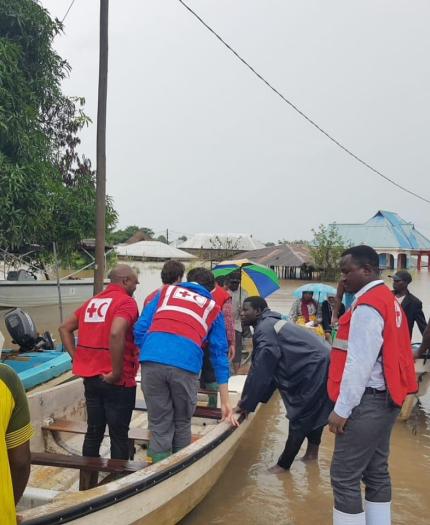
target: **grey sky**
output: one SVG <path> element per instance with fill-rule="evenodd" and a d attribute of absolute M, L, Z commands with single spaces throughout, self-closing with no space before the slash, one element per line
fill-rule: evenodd
<path fill-rule="evenodd" d="M 110 0 L 110 50 L 108 98 L 108 190 L 114 199 L 122 226 L 132 224 L 187 233 L 210 231 L 249 232 L 261 240 L 311 238 L 311 228 L 326 222 L 363 222 L 379 209 L 394 210 L 430 237 L 430 206 L 392 187 L 343 153 L 288 107 L 231 55 L 175 0 Z M 392 178 L 430 199 L 430 158 L 428 154 L 430 115 L 430 31 L 430 2 L 422 0 L 362 0 L 348 3 L 343 0 L 189 0 L 190 5 L 263 75 L 310 116 L 359 155 Z M 95 123 L 83 134 L 83 151 L 95 162 L 95 152 L 98 64 L 98 0 L 76 0 L 65 22 L 65 34 L 56 39 L 57 50 L 72 64 L 72 74 L 63 86 L 68 94 L 86 96 L 86 110 Z M 54 17 L 62 18 L 71 0 L 41 0 Z"/>

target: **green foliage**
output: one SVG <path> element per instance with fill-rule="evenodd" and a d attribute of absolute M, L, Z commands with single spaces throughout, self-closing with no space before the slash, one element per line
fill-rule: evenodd
<path fill-rule="evenodd" d="M 80 142 L 78 132 L 90 122 L 83 111 L 84 99 L 67 97 L 61 93 L 61 82 L 69 73 L 70 67 L 52 48 L 53 39 L 63 30 L 59 20 L 52 20 L 46 10 L 33 0 L 0 0 L 0 243 L 0 247 L 13 251 L 19 251 L 29 244 L 43 245 L 48 256 L 52 242 L 57 240 L 59 251 L 63 256 L 71 253 L 80 239 L 95 236 L 95 174 L 88 159 L 77 152 Z M 115 224 L 117 218 L 111 199 L 107 198 L 106 224 L 109 229 Z"/>
<path fill-rule="evenodd" d="M 168 244 L 167 238 L 163 235 L 159 235 L 156 239 L 158 241 L 163 243 Z"/>
<path fill-rule="evenodd" d="M 349 246 L 344 241 L 341 235 L 339 234 L 335 224 L 331 224 L 327 226 L 321 224 L 317 230 L 312 230 L 314 237 L 310 245 L 310 251 L 315 263 L 316 268 L 321 271 L 321 278 L 329 280 L 335 280 L 338 275 L 338 270 L 339 260 L 343 251 Z"/>
<path fill-rule="evenodd" d="M 108 238 L 108 242 L 113 245 L 123 243 L 125 242 L 138 232 L 141 232 L 146 235 L 150 238 L 153 238 L 154 234 L 153 230 L 149 228 L 145 227 L 141 228 L 135 225 L 131 225 L 124 229 L 120 229 L 109 233 Z"/>

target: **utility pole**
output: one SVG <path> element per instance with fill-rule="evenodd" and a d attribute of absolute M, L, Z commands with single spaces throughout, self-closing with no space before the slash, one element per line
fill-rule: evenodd
<path fill-rule="evenodd" d="M 166 232 L 166 239 L 168 245 L 169 243 L 169 231 L 167 227 Z"/>
<path fill-rule="evenodd" d="M 100 18 L 99 63 L 98 102 L 97 123 L 97 159 L 96 182 L 96 237 L 95 260 L 94 287 L 94 294 L 100 293 L 103 289 L 105 268 L 105 221 L 106 199 L 106 130 L 107 96 L 108 54 L 108 20 L 109 0 L 100 0 Z"/>

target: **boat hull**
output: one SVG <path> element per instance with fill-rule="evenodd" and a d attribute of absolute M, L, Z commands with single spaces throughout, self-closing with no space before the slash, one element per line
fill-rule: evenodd
<path fill-rule="evenodd" d="M 9 357 L 9 352 L 3 350 L 2 357 L 2 362 L 15 370 L 23 383 L 24 387 L 27 391 L 44 383 L 46 383 L 70 370 L 71 370 L 71 360 L 70 356 L 67 352 L 59 351 L 29 352 L 21 353 L 17 355 L 13 354 Z"/>
<path fill-rule="evenodd" d="M 57 283 L 54 281 L 0 281 L 0 307 L 26 307 L 55 305 L 59 303 Z M 62 304 L 67 304 L 82 303 L 93 295 L 93 279 L 81 279 L 79 280 L 73 280 L 61 281 Z"/>
<path fill-rule="evenodd" d="M 57 495 L 51 503 L 20 513 L 20 521 L 21 525 L 52 525 L 66 522 L 78 525 L 98 525 L 105 522 L 110 523 L 149 525 L 172 525 L 178 522 L 199 504 L 218 480 L 231 459 L 242 438 L 252 423 L 254 415 L 250 415 L 239 427 L 234 429 L 224 422 L 219 423 L 209 432 L 184 449 L 161 462 L 112 482 L 86 491 L 64 493 Z M 75 387 L 78 383 L 55 387 L 55 403 L 48 390 L 30 398 L 30 404 L 37 416 L 37 421 L 43 421 L 52 410 L 60 408 L 58 416 L 70 416 L 70 406 L 80 400 Z M 36 437 L 32 444 L 32 450 L 43 450 L 44 444 L 42 433 L 36 427 Z"/>

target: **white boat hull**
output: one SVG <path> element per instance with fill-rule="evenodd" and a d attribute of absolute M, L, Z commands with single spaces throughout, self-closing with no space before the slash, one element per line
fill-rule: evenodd
<path fill-rule="evenodd" d="M 38 281 L 0 281 L 0 307 L 26 307 L 55 305 L 59 303 L 57 283 L 54 281 Z M 81 303 L 92 296 L 94 283 L 92 278 L 85 279 L 61 281 L 61 289 L 62 303 L 66 304 Z"/>
<path fill-rule="evenodd" d="M 252 423 L 254 415 L 252 414 L 236 429 L 223 422 L 211 426 L 213 428 L 189 446 L 165 460 L 119 479 L 86 491 L 67 491 L 53 493 L 53 501 L 20 513 L 20 524 L 25 525 L 68 522 L 77 525 L 98 525 L 105 523 L 152 525 L 172 525 L 177 523 L 202 501 L 219 478 L 233 455 L 241 439 Z M 44 451 L 46 444 L 39 426 L 49 417 L 63 417 L 76 419 L 78 408 L 83 403 L 80 380 L 29 397 L 32 419 L 36 428 L 36 435 L 32 442 L 32 451 Z M 237 402 L 246 376 L 235 376 L 231 382 L 228 389 L 235 391 L 233 402 Z"/>

